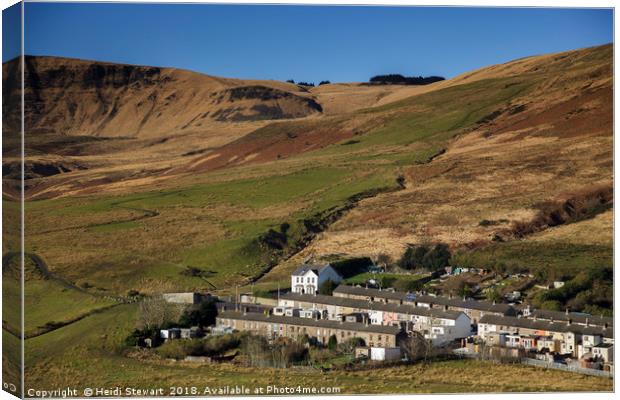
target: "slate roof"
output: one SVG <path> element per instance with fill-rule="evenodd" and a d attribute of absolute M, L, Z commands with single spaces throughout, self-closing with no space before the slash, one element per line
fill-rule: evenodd
<path fill-rule="evenodd" d="M 285 293 L 279 298 L 283 299 L 311 303 L 331 305 L 366 310 L 370 310 L 399 313 L 405 314 L 431 317 L 449 319 L 455 320 L 463 313 L 459 311 L 447 311 L 436 309 L 431 309 L 424 307 L 418 307 L 411 305 L 403 304 L 405 305 L 376 302 L 340 297 L 330 296 L 317 294 L 317 295 L 294 293 Z"/>
<path fill-rule="evenodd" d="M 309 271 L 310 270 L 314 271 L 317 275 L 319 275 L 321 271 L 328 267 L 330 267 L 330 264 L 325 264 L 321 265 L 317 264 L 302 264 L 295 269 L 292 274 L 297 276 L 299 275 L 303 275 Z"/>
<path fill-rule="evenodd" d="M 260 322 L 284 324 L 334 329 L 364 332 L 387 334 L 396 335 L 401 332 L 401 328 L 397 326 L 378 325 L 350 322 L 331 321 L 331 320 L 294 317 L 279 316 L 256 313 L 246 313 L 227 311 L 218 315 L 217 318 L 241 320 Z"/>
<path fill-rule="evenodd" d="M 390 290 L 372 289 L 362 287 L 346 285 L 340 285 L 332 292 L 338 293 L 372 297 L 378 298 L 382 298 L 392 300 L 399 300 L 406 301 L 407 293 L 391 291 Z"/>
<path fill-rule="evenodd" d="M 511 305 L 502 303 L 496 304 L 486 301 L 482 301 L 469 299 L 465 300 L 457 298 L 450 298 L 439 296 L 435 296 L 412 293 L 397 292 L 344 285 L 339 285 L 334 291 L 334 293 L 339 293 L 357 295 L 394 300 L 400 300 L 411 303 L 413 302 L 428 303 L 475 310 L 499 313 L 506 315 L 516 315 L 516 311 Z"/>
<path fill-rule="evenodd" d="M 533 310 L 531 314 L 532 318 L 566 322 L 570 320 L 574 323 L 581 324 L 586 324 L 586 321 L 589 325 L 596 326 L 613 326 L 613 318 L 600 316 L 590 315 L 583 313 L 570 312 L 568 313 L 559 311 L 545 310 Z"/>
<path fill-rule="evenodd" d="M 606 328 L 580 325 L 576 324 L 569 324 L 565 322 L 552 322 L 544 320 L 519 317 L 514 317 L 491 315 L 485 315 L 480 319 L 479 323 L 484 324 L 488 324 L 508 326 L 518 328 L 523 328 L 555 332 L 570 332 L 583 335 L 601 335 L 606 338 L 613 338 L 613 327 Z"/>

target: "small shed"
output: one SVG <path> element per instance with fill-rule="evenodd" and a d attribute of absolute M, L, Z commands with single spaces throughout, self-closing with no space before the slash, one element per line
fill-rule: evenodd
<path fill-rule="evenodd" d="M 401 349 L 398 347 L 370 347 L 370 359 L 377 361 L 396 361 L 401 359 L 402 357 Z"/>

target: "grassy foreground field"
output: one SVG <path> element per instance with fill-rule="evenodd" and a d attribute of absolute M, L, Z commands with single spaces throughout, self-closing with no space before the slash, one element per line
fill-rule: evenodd
<path fill-rule="evenodd" d="M 339 387 L 342 393 L 436 393 L 459 392 L 603 391 L 611 391 L 613 381 L 609 379 L 516 365 L 504 365 L 465 360 L 450 361 L 354 372 L 340 371 L 323 372 L 311 369 L 295 369 L 250 368 L 227 364 L 201 365 L 150 359 L 140 360 L 120 356 L 120 342 L 128 330 L 133 327 L 136 305 L 124 305 L 89 317 L 70 325 L 27 341 L 27 371 L 26 388 L 42 390 L 69 385 L 76 388 L 117 387 L 164 388 L 166 394 L 171 386 L 195 386 L 199 388 L 244 385 L 252 389 L 269 385 L 313 387 Z"/>

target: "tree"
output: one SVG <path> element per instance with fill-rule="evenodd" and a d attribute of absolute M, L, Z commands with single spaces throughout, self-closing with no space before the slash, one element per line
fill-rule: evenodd
<path fill-rule="evenodd" d="M 333 290 L 335 289 L 337 285 L 332 280 L 328 280 L 324 282 L 319 286 L 319 294 L 323 295 L 327 295 L 331 296 L 333 294 Z"/>
<path fill-rule="evenodd" d="M 215 324 L 217 313 L 217 309 L 215 301 L 216 300 L 208 299 L 199 304 L 198 308 L 187 309 L 184 314 L 180 317 L 179 322 L 180 325 L 189 327 L 194 326 L 210 326 Z"/>
<path fill-rule="evenodd" d="M 295 84 L 295 81 L 292 79 L 290 79 L 285 82 L 287 82 L 293 84 Z"/>
<path fill-rule="evenodd" d="M 352 337 L 341 343 L 339 347 L 341 348 L 342 352 L 346 354 L 350 354 L 354 352 L 356 347 L 359 347 L 366 346 L 365 340 L 363 338 L 359 337 Z"/>
<path fill-rule="evenodd" d="M 471 297 L 472 293 L 471 287 L 467 284 L 463 278 L 464 277 L 457 277 L 451 278 L 446 281 L 444 288 L 445 291 L 452 295 L 462 297 Z"/>
<path fill-rule="evenodd" d="M 422 264 L 427 270 L 435 271 L 448 266 L 451 255 L 448 245 L 441 243 L 437 243 L 433 249 L 429 251 L 423 256 L 422 260 Z"/>
<path fill-rule="evenodd" d="M 435 271 L 448 265 L 451 257 L 451 254 L 448 246 L 443 243 L 438 243 L 433 248 L 429 248 L 427 245 L 411 246 L 408 247 L 399 262 L 400 267 L 408 270 L 422 268 L 431 271 Z"/>
<path fill-rule="evenodd" d="M 335 335 L 331 335 L 329 338 L 328 343 L 327 345 L 328 349 L 333 351 L 337 349 L 337 347 L 338 343 L 337 338 Z"/>
<path fill-rule="evenodd" d="M 308 348 L 301 343 L 285 338 L 280 338 L 272 347 L 271 352 L 272 366 L 279 368 L 286 368 L 293 364 L 295 364 L 307 361 L 309 353 Z"/>
<path fill-rule="evenodd" d="M 379 253 L 376 258 L 375 263 L 380 266 L 386 271 L 392 266 L 393 262 L 392 258 L 389 255 L 385 253 Z"/>
<path fill-rule="evenodd" d="M 176 304 L 167 303 L 160 295 L 155 297 L 145 298 L 139 305 L 136 325 L 138 329 L 142 330 L 149 329 L 156 329 L 161 327 L 168 323 L 177 322 L 183 312 L 184 306 Z"/>
<path fill-rule="evenodd" d="M 418 246 L 409 246 L 401 258 L 399 262 L 400 267 L 407 270 L 411 270 L 417 268 L 423 267 L 423 263 L 424 257 L 429 251 L 428 247 L 424 245 Z"/>
<path fill-rule="evenodd" d="M 413 77 L 406 77 L 400 74 L 388 74 L 386 75 L 378 75 L 371 78 L 370 81 L 371 83 L 380 84 L 393 84 L 416 85 L 424 85 L 432 83 L 439 81 L 446 79 L 445 78 L 437 76 L 421 77 L 423 76 Z"/>
<path fill-rule="evenodd" d="M 426 361 L 431 355 L 432 351 L 432 345 L 430 341 L 426 340 L 420 332 L 413 331 L 409 337 L 401 342 L 401 348 L 403 352 L 409 361 L 415 361 L 422 360 Z"/>
<path fill-rule="evenodd" d="M 502 301 L 502 297 L 499 291 L 495 288 L 492 288 L 487 290 L 486 295 L 487 300 L 494 302 L 500 302 Z"/>
<path fill-rule="evenodd" d="M 242 339 L 241 346 L 241 351 L 248 359 L 251 366 L 269 366 L 271 356 L 267 340 L 263 336 L 247 335 Z"/>
<path fill-rule="evenodd" d="M 320 82 L 319 85 L 320 86 L 325 84 L 329 84 L 332 83 L 328 80 L 324 80 Z"/>

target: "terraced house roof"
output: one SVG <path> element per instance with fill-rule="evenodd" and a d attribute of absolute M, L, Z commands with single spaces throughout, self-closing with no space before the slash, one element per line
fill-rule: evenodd
<path fill-rule="evenodd" d="M 368 296 L 368 297 L 389 299 L 394 300 L 400 300 L 408 302 L 417 302 L 441 305 L 461 308 L 498 313 L 506 315 L 516 315 L 516 310 L 510 304 L 494 304 L 491 302 L 468 299 L 450 298 L 439 296 L 434 296 L 414 293 L 394 292 L 386 290 L 373 289 L 344 285 L 339 285 L 334 291 L 334 293 Z"/>
<path fill-rule="evenodd" d="M 362 287 L 346 285 L 340 285 L 332 292 L 337 293 L 356 295 L 388 299 L 393 300 L 400 300 L 405 301 L 407 297 L 407 293 L 391 291 L 390 290 L 372 289 Z"/>
<path fill-rule="evenodd" d="M 401 328 L 397 326 L 378 325 L 350 322 L 343 322 L 319 319 L 279 316 L 256 313 L 246 313 L 227 311 L 218 315 L 217 318 L 249 321 L 281 324 L 301 326 L 315 327 L 353 331 L 376 333 L 397 335 L 401 332 Z"/>
<path fill-rule="evenodd" d="M 577 324 L 570 324 L 563 322 L 553 322 L 544 320 L 527 318 L 503 316 L 491 315 L 484 315 L 479 322 L 481 324 L 488 324 L 513 327 L 516 328 L 522 328 L 554 332 L 569 332 L 584 335 L 601 335 L 606 338 L 613 338 L 613 327 L 607 328 L 581 325 Z"/>
<path fill-rule="evenodd" d="M 545 310 L 533 310 L 530 317 L 541 319 L 566 322 L 571 321 L 578 324 L 589 324 L 595 326 L 613 326 L 613 317 L 608 317 L 589 315 L 582 313 L 569 312 L 569 313 L 559 311 Z"/>
<path fill-rule="evenodd" d="M 455 320 L 464 313 L 458 311 L 431 309 L 424 307 L 376 302 L 347 298 L 322 295 L 317 295 L 293 293 L 288 293 L 281 295 L 281 299 L 310 303 L 345 307 L 364 310 L 389 312 L 447 319 Z"/>

